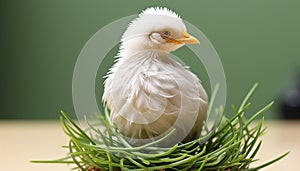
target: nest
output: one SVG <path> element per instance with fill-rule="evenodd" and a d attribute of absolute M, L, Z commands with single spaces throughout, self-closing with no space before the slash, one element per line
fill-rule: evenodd
<path fill-rule="evenodd" d="M 258 84 L 255 84 L 242 102 L 239 108 L 232 106 L 235 115 L 231 118 L 223 117 L 218 127 L 201 138 L 185 143 L 175 145 L 169 148 L 161 148 L 154 145 L 165 140 L 172 132 L 160 139 L 151 143 L 139 146 L 131 146 L 122 136 L 109 120 L 109 112 L 106 108 L 104 115 L 95 115 L 93 120 L 97 120 L 97 122 L 92 124 L 85 120 L 89 127 L 87 130 L 83 129 L 64 112 L 62 111 L 61 121 L 65 134 L 70 137 L 69 145 L 64 147 L 69 149 L 67 157 L 57 160 L 46 162 L 56 163 L 76 164 L 73 169 L 83 171 L 142 171 L 146 170 L 155 171 L 184 171 L 188 170 L 207 171 L 251 171 L 258 170 L 274 163 L 287 155 L 286 153 L 262 165 L 251 168 L 250 164 L 256 161 L 255 157 L 261 146 L 262 142 L 259 138 L 267 130 L 263 127 L 264 119 L 261 114 L 269 109 L 274 102 L 270 103 L 257 112 L 253 114 L 251 118 L 246 118 L 245 113 L 251 104 L 248 101 Z M 99 129 L 99 125 L 105 125 L 105 131 Z M 44 162 L 46 161 L 34 161 L 37 162 Z"/>

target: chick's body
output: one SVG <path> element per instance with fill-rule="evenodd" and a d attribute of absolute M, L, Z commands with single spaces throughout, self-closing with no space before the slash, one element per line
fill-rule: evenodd
<path fill-rule="evenodd" d="M 163 37 L 167 28 L 174 35 L 174 30 L 170 29 L 168 24 L 158 29 L 151 27 L 152 31 L 145 30 L 146 35 L 141 33 L 128 40 L 125 36 L 128 32 L 132 32 L 132 28 L 137 27 L 140 22 L 147 13 L 145 11 L 128 27 L 122 39 L 119 57 L 106 78 L 103 99 L 107 104 L 111 112 L 110 118 L 122 134 L 128 138 L 132 144 L 139 144 L 140 141 L 162 136 L 175 128 L 175 133 L 168 143 L 169 145 L 173 145 L 181 141 L 188 141 L 199 137 L 201 132 L 207 109 L 207 96 L 205 91 L 196 75 L 195 75 L 179 63 L 168 56 L 169 52 L 176 49 L 184 44 L 194 38 L 189 35 L 187 37 L 185 26 L 177 27 L 178 33 L 184 32 L 183 39 L 179 36 L 172 36 Z M 174 14 L 170 11 L 165 9 L 150 9 L 156 12 L 164 12 L 167 14 Z M 183 22 L 172 15 L 170 19 L 176 22 Z M 157 23 L 154 19 L 153 26 Z M 156 18 L 155 14 L 150 17 Z M 160 35 L 154 34 L 155 33 L 160 33 Z"/>

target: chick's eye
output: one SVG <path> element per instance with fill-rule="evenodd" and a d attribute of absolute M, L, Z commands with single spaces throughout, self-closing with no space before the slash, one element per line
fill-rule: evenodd
<path fill-rule="evenodd" d="M 168 37 L 172 34 L 168 31 L 163 31 L 162 34 L 164 36 Z"/>

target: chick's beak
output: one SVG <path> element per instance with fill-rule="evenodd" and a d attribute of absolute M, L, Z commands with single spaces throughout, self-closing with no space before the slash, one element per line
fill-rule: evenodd
<path fill-rule="evenodd" d="M 192 36 L 185 31 L 183 31 L 182 34 L 182 38 L 172 39 L 169 40 L 169 42 L 174 42 L 182 44 L 199 44 L 200 42 L 198 39 Z"/>

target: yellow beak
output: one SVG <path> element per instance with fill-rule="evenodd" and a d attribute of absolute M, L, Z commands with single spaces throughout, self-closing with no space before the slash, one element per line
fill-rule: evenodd
<path fill-rule="evenodd" d="M 166 42 L 174 43 L 185 44 L 198 44 L 200 43 L 198 39 L 194 37 L 187 33 L 188 32 L 183 31 L 182 34 L 182 38 L 174 39 L 170 39 Z"/>

